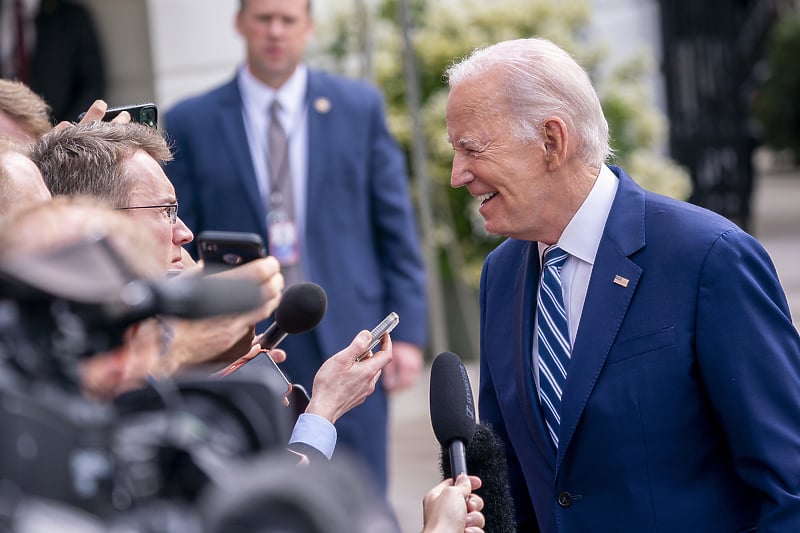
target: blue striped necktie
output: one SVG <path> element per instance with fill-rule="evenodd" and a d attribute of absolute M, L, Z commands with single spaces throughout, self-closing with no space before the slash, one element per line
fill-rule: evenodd
<path fill-rule="evenodd" d="M 571 352 L 571 348 L 560 273 L 568 254 L 556 246 L 552 246 L 545 251 L 540 285 L 537 300 L 537 328 L 539 387 L 539 394 L 548 430 L 557 449 L 559 440 L 560 414 L 561 398 Z"/>

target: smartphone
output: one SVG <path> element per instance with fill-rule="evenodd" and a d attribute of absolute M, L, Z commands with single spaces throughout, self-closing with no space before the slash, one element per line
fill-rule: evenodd
<path fill-rule="evenodd" d="M 310 398 L 305 388 L 298 384 L 292 384 L 276 363 L 268 353 L 265 351 L 248 360 L 239 360 L 213 375 L 217 377 L 224 377 L 230 374 L 245 364 L 251 367 L 263 368 L 267 370 L 274 378 L 275 383 L 280 383 L 282 388 L 285 387 L 282 393 L 281 393 L 286 406 L 290 408 L 295 421 L 300 414 L 304 413 L 310 401 Z"/>
<path fill-rule="evenodd" d="M 141 104 L 127 105 L 108 108 L 102 120 L 107 122 L 110 121 L 124 111 L 128 111 L 131 117 L 131 121 L 143 124 L 154 128 L 158 128 L 158 107 L 153 103 L 143 103 Z M 82 120 L 85 115 L 85 112 L 76 117 L 78 121 Z"/>
<path fill-rule="evenodd" d="M 367 350 L 356 358 L 355 361 L 358 362 L 370 356 L 371 350 L 375 348 L 380 342 L 384 334 L 392 331 L 399 322 L 399 316 L 394 312 L 390 312 L 371 332 L 372 339 Z"/>
<path fill-rule="evenodd" d="M 203 262 L 205 272 L 214 272 L 240 265 L 265 256 L 265 251 L 262 239 L 258 234 L 245 232 L 203 231 L 197 237 L 198 256 Z"/>

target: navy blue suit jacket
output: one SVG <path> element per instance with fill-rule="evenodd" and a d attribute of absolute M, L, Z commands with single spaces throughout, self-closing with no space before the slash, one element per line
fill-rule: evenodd
<path fill-rule="evenodd" d="M 305 232 L 307 278 L 323 287 L 328 296 L 328 310 L 320 325 L 308 335 L 290 335 L 281 345 L 290 356 L 283 365 L 293 379 L 310 389 L 314 373 L 325 358 L 347 346 L 358 331 L 374 327 L 390 310 L 399 313 L 400 321 L 391 338 L 425 346 L 427 331 L 425 274 L 410 195 L 404 157 L 386 127 L 382 97 L 375 88 L 363 82 L 310 70 L 306 98 L 308 109 L 308 175 Z M 174 144 L 175 160 L 165 167 L 180 202 L 179 215 L 193 231 L 216 230 L 258 232 L 267 244 L 266 211 L 257 184 L 243 122 L 241 96 L 235 79 L 209 92 L 179 103 L 165 115 L 164 125 Z M 340 440 L 370 448 L 377 468 L 385 470 L 386 399 L 381 385 L 367 401 L 337 422 Z M 312 104 L 322 97 L 331 102 L 328 110 Z M 378 473 L 379 483 L 385 484 L 385 472 Z M 349 423 L 351 432 L 342 428 Z"/>
<path fill-rule="evenodd" d="M 725 218 L 703 209 L 644 191 L 619 169 L 612 167 L 620 182 L 598 250 L 564 388 L 558 451 L 549 440 L 531 372 L 531 350 L 539 267 L 536 243 L 508 239 L 486 258 L 481 281 L 481 377 L 479 405 L 481 419 L 495 427 L 506 442 L 512 488 L 521 531 L 536 531 L 536 521 L 546 533 L 692 531 L 707 533 L 749 531 L 800 532 L 800 341 L 771 260 L 760 244 Z"/>

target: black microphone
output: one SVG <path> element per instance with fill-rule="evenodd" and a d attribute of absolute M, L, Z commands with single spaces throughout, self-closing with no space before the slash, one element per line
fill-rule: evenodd
<path fill-rule="evenodd" d="M 275 319 L 265 332 L 258 337 L 258 343 L 266 350 L 274 348 L 289 334 L 296 334 L 308 331 L 317 326 L 325 315 L 327 307 L 327 297 L 325 291 L 317 284 L 310 282 L 301 282 L 289 286 L 284 292 L 279 305 L 275 312 Z"/>
<path fill-rule="evenodd" d="M 468 374 L 460 358 L 451 352 L 441 352 L 434 360 L 431 367 L 430 388 L 430 409 L 432 426 L 436 437 L 443 449 L 447 449 L 449 454 L 451 478 L 455 479 L 459 474 L 467 472 L 465 449 L 472 440 L 476 426 L 474 402 Z"/>
<path fill-rule="evenodd" d="M 481 487 L 474 492 L 484 500 L 483 512 L 485 520 L 485 530 L 500 533 L 516 533 L 514 508 L 509 486 L 505 450 L 503 443 L 491 427 L 484 424 L 477 424 L 472 441 L 466 448 L 466 463 L 469 473 L 480 478 L 482 482 Z M 446 477 L 451 468 L 448 454 L 443 449 L 440 458 L 440 466 L 442 475 Z"/>
<path fill-rule="evenodd" d="M 327 308 L 327 297 L 325 292 L 319 285 L 309 282 L 302 282 L 289 286 L 284 292 L 275 314 L 275 319 L 265 332 L 258 337 L 257 342 L 265 351 L 276 347 L 288 334 L 296 334 L 308 331 L 317 326 L 324 316 Z M 259 359 L 258 357 L 250 358 L 243 356 L 213 375 L 220 377 L 224 377 L 237 370 L 248 362 Z M 289 384 L 286 378 L 273 361 L 268 367 L 273 370 Z M 307 400 L 308 393 L 299 385 L 291 385 L 292 388 L 300 389 Z"/>

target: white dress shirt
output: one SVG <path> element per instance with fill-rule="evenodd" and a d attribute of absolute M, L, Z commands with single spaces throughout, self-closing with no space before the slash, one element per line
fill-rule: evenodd
<path fill-rule="evenodd" d="M 561 270 L 561 279 L 564 296 L 565 310 L 567 315 L 570 345 L 574 345 L 582 314 L 583 307 L 597 251 L 618 186 L 618 179 L 607 166 L 603 165 L 592 189 L 579 209 L 568 224 L 557 242 L 558 246 L 570 255 Z M 534 331 L 532 346 L 532 370 L 537 389 L 539 390 L 537 331 Z M 539 242 L 538 249 L 541 267 L 543 255 L 548 245 Z"/>

